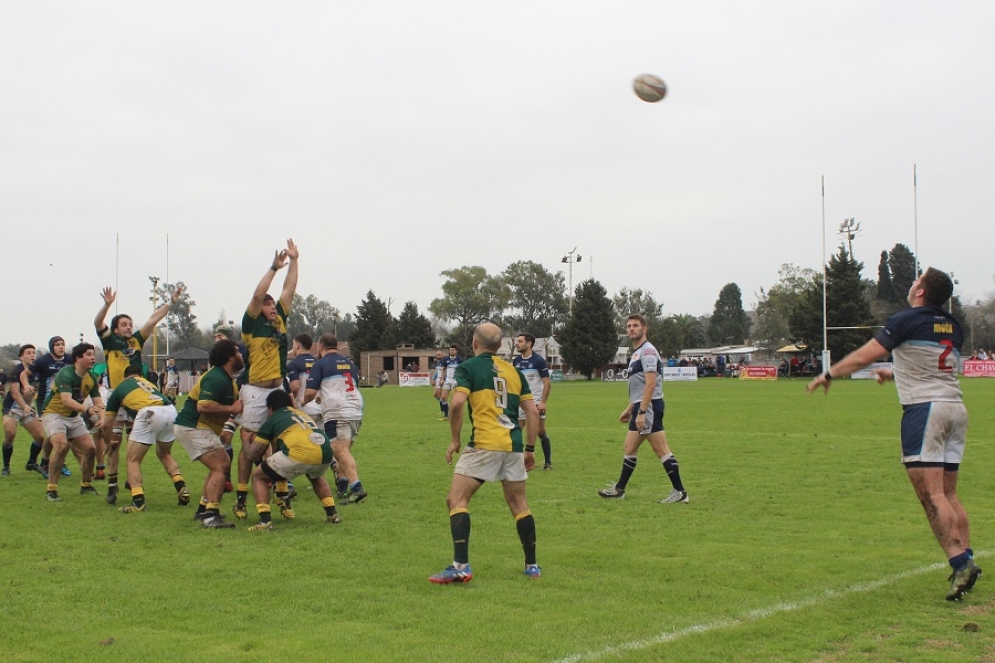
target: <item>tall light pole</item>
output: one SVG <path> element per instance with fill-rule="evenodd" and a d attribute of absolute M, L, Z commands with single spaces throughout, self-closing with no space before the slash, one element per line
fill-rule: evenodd
<path fill-rule="evenodd" d="M 852 240 L 860 233 L 860 223 L 855 221 L 853 217 L 842 220 L 844 221 L 840 223 L 838 234 L 844 237 L 847 241 L 848 245 L 848 249 L 851 259 L 853 258 Z"/>
<path fill-rule="evenodd" d="M 153 353 L 152 358 L 152 370 L 157 370 L 158 340 L 158 326 L 157 324 L 153 331 L 153 340 L 152 349 Z M 158 302 L 157 298 L 158 294 L 157 289 L 159 277 L 153 276 L 148 276 L 152 284 L 152 297 L 153 313 L 158 307 Z"/>
<path fill-rule="evenodd" d="M 568 287 L 569 301 L 569 313 L 572 314 L 572 305 L 574 297 L 572 282 L 572 265 L 576 262 L 582 261 L 582 256 L 578 255 L 574 256 L 577 250 L 576 246 L 561 259 L 561 263 L 568 263 L 569 267 L 568 271 L 569 275 Z"/>

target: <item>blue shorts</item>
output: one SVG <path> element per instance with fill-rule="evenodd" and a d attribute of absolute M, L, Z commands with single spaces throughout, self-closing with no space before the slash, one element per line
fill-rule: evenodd
<path fill-rule="evenodd" d="M 645 420 L 646 428 L 642 430 L 637 430 L 636 425 L 636 418 L 638 415 L 639 404 L 634 404 L 630 418 L 628 431 L 638 432 L 642 435 L 647 435 L 664 430 L 663 422 L 664 408 L 664 403 L 662 399 L 651 401 L 650 407 L 645 414 Z"/>
<path fill-rule="evenodd" d="M 963 403 L 938 401 L 905 406 L 901 424 L 902 462 L 907 465 L 918 466 L 943 466 L 955 472 L 963 458 L 968 420 L 968 415 Z"/>

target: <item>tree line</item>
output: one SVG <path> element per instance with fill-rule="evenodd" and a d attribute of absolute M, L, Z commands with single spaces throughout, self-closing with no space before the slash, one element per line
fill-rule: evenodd
<path fill-rule="evenodd" d="M 496 275 L 479 266 L 464 266 L 443 271 L 441 295 L 429 304 L 427 318 L 413 301 L 406 302 L 396 317 L 390 311 L 391 304 L 370 291 L 352 314 L 341 311 L 316 295 L 295 295 L 288 322 L 288 335 L 335 333 L 340 341 L 348 341 L 354 357 L 365 351 L 393 349 L 405 343 L 420 348 L 455 345 L 463 356 L 470 356 L 473 329 L 482 321 L 494 321 L 511 334 L 527 332 L 539 337 L 556 336 L 566 363 L 589 377 L 596 368 L 611 362 L 624 340 L 625 317 L 632 312 L 645 316 L 650 326 L 649 339 L 665 356 L 676 355 L 683 349 L 748 343 L 773 352 L 787 344 L 805 345 L 817 354 L 822 349 L 823 273 L 788 263 L 781 265 L 776 283 L 755 293 L 753 312 L 744 310 L 742 290 L 733 282 L 720 289 L 710 315 L 664 312 L 664 303 L 644 289 L 624 287 L 611 296 L 596 279 L 584 280 L 568 293 L 563 273 L 552 273 L 539 263 L 518 260 Z M 908 306 L 905 297 L 918 273 L 914 253 L 903 243 L 881 252 L 875 280 L 862 276 L 864 265 L 851 256 L 844 243 L 826 264 L 826 326 L 847 328 L 828 331 L 827 346 L 837 359 L 867 341 L 892 313 Z M 215 327 L 231 327 L 237 336 L 241 318 L 228 320 L 223 310 L 211 327 L 201 328 L 190 291 L 181 283 L 157 285 L 149 300 L 164 302 L 180 284 L 185 290 L 159 330 L 159 353 L 165 352 L 167 333 L 171 353 L 190 347 L 209 349 Z M 964 323 L 967 335 L 965 354 L 976 348 L 995 349 L 995 297 L 994 293 L 965 307 L 956 295 L 951 302 L 953 314 Z M 0 346 L 0 357 L 16 361 L 18 345 Z"/>

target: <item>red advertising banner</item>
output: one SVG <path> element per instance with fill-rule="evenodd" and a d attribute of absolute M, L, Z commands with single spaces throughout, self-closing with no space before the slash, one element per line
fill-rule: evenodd
<path fill-rule="evenodd" d="M 777 367 L 771 366 L 742 366 L 739 370 L 739 379 L 744 380 L 777 380 Z"/>
<path fill-rule="evenodd" d="M 963 367 L 963 377 L 995 377 L 995 360 L 965 360 Z"/>

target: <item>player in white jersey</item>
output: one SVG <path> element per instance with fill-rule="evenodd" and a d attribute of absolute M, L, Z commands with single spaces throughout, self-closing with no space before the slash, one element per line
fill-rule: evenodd
<path fill-rule="evenodd" d="M 827 393 L 833 379 L 846 376 L 892 354 L 893 368 L 876 371 L 878 382 L 894 380 L 903 409 L 901 428 L 902 460 L 937 541 L 946 554 L 953 572 L 946 600 L 958 600 L 973 587 L 982 571 L 974 562 L 970 541 L 968 517 L 956 491 L 959 468 L 963 457 L 968 419 L 956 373 L 964 336 L 960 323 L 942 307 L 953 293 L 953 283 L 946 273 L 929 267 L 912 285 L 907 298 L 911 308 L 895 313 L 875 337 L 810 382 L 807 389 L 810 393 L 821 386 Z"/>
<path fill-rule="evenodd" d="M 336 484 L 339 497 L 350 503 L 358 503 L 368 495 L 358 475 L 358 467 L 352 452 L 352 447 L 362 423 L 364 401 L 358 387 L 358 370 L 352 361 L 337 353 L 337 338 L 331 334 L 325 334 L 319 340 L 319 359 L 313 364 L 306 384 L 304 403 L 309 403 L 319 396 L 325 433 L 331 442 L 336 464 L 337 479 Z"/>
<path fill-rule="evenodd" d="M 439 421 L 446 419 L 445 406 L 445 402 L 442 398 L 442 387 L 444 375 L 443 354 L 441 350 L 436 350 L 435 359 L 433 363 L 433 375 L 432 380 L 434 389 L 433 394 L 434 399 L 438 402 L 442 416 Z"/>
<path fill-rule="evenodd" d="M 448 401 L 450 392 L 455 386 L 455 375 L 456 367 L 464 360 L 458 354 L 457 347 L 453 345 L 448 348 L 449 355 L 442 360 L 441 368 L 442 374 L 442 383 L 439 397 L 441 402 L 443 416 L 441 420 L 448 420 L 449 416 L 449 405 Z"/>
<path fill-rule="evenodd" d="M 551 470 L 551 446 L 545 425 L 547 404 L 551 390 L 550 372 L 547 363 L 543 357 L 533 352 L 536 338 L 533 334 L 523 333 L 516 337 L 516 349 L 520 354 L 512 359 L 512 364 L 522 372 L 530 387 L 539 415 L 538 435 L 544 457 L 543 470 Z M 519 418 L 520 426 L 524 428 L 525 413 L 523 409 L 519 408 Z"/>
<path fill-rule="evenodd" d="M 625 439 L 623 463 L 619 480 L 611 487 L 597 491 L 602 498 L 624 498 L 627 484 L 637 464 L 637 452 L 643 441 L 647 440 L 659 458 L 672 484 L 672 492 L 660 503 L 689 503 L 689 498 L 681 480 L 678 463 L 669 446 L 663 424 L 664 405 L 662 387 L 663 362 L 654 346 L 647 340 L 648 326 L 644 316 L 634 314 L 627 316 L 626 331 L 634 349 L 628 368 L 629 405 L 619 417 L 619 422 L 629 422 L 629 429 Z"/>

